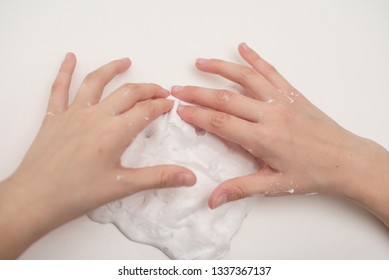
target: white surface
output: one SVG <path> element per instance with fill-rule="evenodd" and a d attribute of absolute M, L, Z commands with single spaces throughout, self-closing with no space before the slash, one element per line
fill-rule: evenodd
<path fill-rule="evenodd" d="M 281 73 L 307 97 L 333 118 L 353 132 L 373 139 L 389 149 L 389 132 L 387 128 L 389 97 L 389 1 L 381 1 L 220 1 L 26 1 L 0 0 L 0 6 L 0 95 L 0 123 L 1 145 L 0 178 L 6 177 L 16 168 L 34 137 L 44 114 L 52 81 L 65 53 L 72 50 L 78 57 L 78 64 L 72 88 L 74 93 L 85 74 L 112 59 L 128 56 L 134 61 L 131 70 L 114 81 L 107 89 L 107 93 L 124 82 L 155 82 L 164 86 L 192 84 L 219 87 L 229 84 L 221 79 L 194 71 L 193 62 L 196 57 L 215 57 L 241 62 L 236 53 L 236 45 L 244 40 L 278 68 Z M 364 210 L 349 202 L 317 196 L 262 199 L 250 214 L 233 240 L 231 250 L 225 258 L 234 259 L 366 259 L 389 258 L 389 232 L 381 223 Z M 113 225 L 101 225 L 82 217 L 53 231 L 26 251 L 21 258 L 40 259 L 111 259 L 162 259 L 167 257 L 156 248 L 128 241 Z"/>

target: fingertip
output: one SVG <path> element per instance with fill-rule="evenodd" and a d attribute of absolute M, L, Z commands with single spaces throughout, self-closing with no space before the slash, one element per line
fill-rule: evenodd
<path fill-rule="evenodd" d="M 172 96 L 176 97 L 183 89 L 185 87 L 181 86 L 176 85 L 172 86 L 170 91 Z"/>
<path fill-rule="evenodd" d="M 130 66 L 132 63 L 131 59 L 129 57 L 125 57 L 121 59 L 120 60 L 120 61 Z"/>
<path fill-rule="evenodd" d="M 164 113 L 171 111 L 174 106 L 174 102 L 173 100 L 165 99 L 166 101 L 166 110 L 165 108 Z"/>
<path fill-rule="evenodd" d="M 63 65 L 66 65 L 67 68 L 70 64 L 71 69 L 72 68 L 75 66 L 76 62 L 76 57 L 74 53 L 70 52 L 67 52 L 65 56 L 63 61 Z"/>
<path fill-rule="evenodd" d="M 238 45 L 238 48 L 241 52 L 241 50 L 244 51 L 252 51 L 252 49 L 246 44 L 248 43 L 242 42 Z"/>
<path fill-rule="evenodd" d="M 66 53 L 65 57 L 65 61 L 69 61 L 74 59 L 75 58 L 75 54 L 71 52 L 67 52 L 69 53 Z"/>
<path fill-rule="evenodd" d="M 198 68 L 201 68 L 205 66 L 209 63 L 210 60 L 209 59 L 201 58 L 197 58 L 195 62 L 195 66 Z"/>
<path fill-rule="evenodd" d="M 216 190 L 218 190 L 217 188 L 212 194 L 209 199 L 208 202 L 208 204 L 211 209 L 215 209 L 228 202 L 229 202 L 228 196 L 226 192 L 224 191 L 220 192 Z"/>
<path fill-rule="evenodd" d="M 161 97 L 169 97 L 171 92 L 167 89 L 161 87 L 160 94 Z"/>
<path fill-rule="evenodd" d="M 192 171 L 188 170 L 184 171 L 186 172 L 181 172 L 176 174 L 174 178 L 174 184 L 177 186 L 185 186 L 189 187 L 195 185 L 197 181 L 197 179 L 195 175 Z"/>
<path fill-rule="evenodd" d="M 123 63 L 122 69 L 118 70 L 120 71 L 124 71 L 128 69 L 129 69 L 132 64 L 132 60 L 131 62 L 130 58 L 126 57 L 119 60 L 121 61 L 119 62 Z"/>
<path fill-rule="evenodd" d="M 189 107 L 193 107 L 194 106 L 180 105 L 179 105 L 176 112 L 177 112 L 177 113 L 180 117 L 181 119 L 185 121 L 185 110 L 186 112 Z"/>

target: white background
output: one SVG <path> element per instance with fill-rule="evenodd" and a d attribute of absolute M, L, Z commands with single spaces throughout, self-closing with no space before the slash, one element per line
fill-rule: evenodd
<path fill-rule="evenodd" d="M 49 1 L 22 1 L 0 0 L 0 178 L 6 178 L 17 167 L 36 134 L 44 115 L 51 85 L 63 57 L 67 51 L 74 51 L 79 59 L 72 86 L 72 97 L 85 74 L 112 59 L 128 56 L 133 60 L 133 67 L 107 87 L 107 93 L 125 82 L 154 82 L 168 88 L 174 84 L 185 85 L 190 84 L 219 87 L 229 84 L 221 79 L 198 73 L 192 65 L 196 57 L 216 57 L 242 63 L 236 52 L 237 43 L 245 41 L 275 66 L 294 85 L 314 103 L 342 125 L 355 133 L 373 139 L 389 149 L 389 132 L 387 122 L 389 118 L 389 2 L 384 0 L 348 1 L 253 1 L 202 0 L 192 1 L 112 1 Z M 225 259 L 389 259 L 389 232 L 375 217 L 351 202 L 320 196 L 289 197 L 260 199 L 233 239 L 231 250 Z M 30 247 L 21 257 L 25 259 L 166 259 L 165 255 L 156 248 L 128 241 L 114 226 L 94 223 L 84 216 L 55 230 Z"/>

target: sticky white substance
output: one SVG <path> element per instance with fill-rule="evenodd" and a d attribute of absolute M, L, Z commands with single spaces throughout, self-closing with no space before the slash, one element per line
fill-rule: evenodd
<path fill-rule="evenodd" d="M 152 245 L 160 249 L 171 258 L 178 259 L 217 259 L 223 257 L 229 250 L 232 237 L 238 230 L 243 220 L 251 209 L 256 198 L 248 198 L 228 203 L 212 211 L 208 206 L 208 199 L 214 188 L 222 182 L 230 178 L 249 174 L 257 171 L 257 164 L 254 157 L 237 145 L 228 143 L 213 135 L 203 131 L 199 133 L 194 127 L 182 121 L 176 113 L 177 104 L 172 111 L 160 117 L 139 134 L 122 158 L 123 165 L 130 167 L 141 167 L 162 164 L 176 164 L 184 166 L 192 170 L 197 175 L 197 182 L 195 186 L 144 191 L 100 207 L 89 214 L 90 218 L 101 223 L 112 222 L 131 240 Z"/>
<path fill-rule="evenodd" d="M 305 196 L 312 196 L 320 194 L 317 192 L 311 192 L 313 193 L 306 193 Z"/>
<path fill-rule="evenodd" d="M 123 180 L 125 177 L 124 175 L 116 175 L 116 180 L 119 181 Z"/>

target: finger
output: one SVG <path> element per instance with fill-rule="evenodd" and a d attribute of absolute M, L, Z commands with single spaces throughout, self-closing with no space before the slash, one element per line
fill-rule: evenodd
<path fill-rule="evenodd" d="M 144 101 L 136 104 L 132 109 L 125 113 L 120 116 L 122 120 L 129 128 L 129 130 L 133 136 L 137 135 L 141 131 L 151 122 L 164 113 L 168 112 L 173 108 L 174 102 L 170 100 L 163 98 L 158 98 L 160 99 L 148 100 Z"/>
<path fill-rule="evenodd" d="M 100 99 L 103 92 L 105 86 L 117 75 L 125 71 L 130 67 L 131 63 L 130 59 L 126 58 L 122 59 L 113 61 L 107 64 L 92 72 L 87 75 L 82 83 L 79 91 L 73 103 L 76 104 L 88 105 L 88 106 L 96 104 Z"/>
<path fill-rule="evenodd" d="M 226 113 L 202 108 L 195 106 L 180 106 L 177 111 L 182 120 L 217 135 L 222 138 L 240 145 L 249 149 L 256 146 L 256 137 L 260 137 L 256 135 L 256 130 L 254 124 L 245 120 L 240 119 Z"/>
<path fill-rule="evenodd" d="M 262 194 L 266 195 L 270 192 L 269 189 L 273 189 L 273 186 L 277 188 L 277 183 L 279 179 L 280 175 L 265 176 L 261 172 L 241 177 L 231 179 L 224 182 L 215 189 L 209 198 L 208 203 L 210 208 L 214 209 L 228 202 L 237 200 L 252 196 L 258 194 Z M 287 190 L 284 194 L 288 194 Z"/>
<path fill-rule="evenodd" d="M 68 105 L 69 88 L 71 83 L 72 75 L 74 71 L 76 63 L 76 56 L 72 53 L 67 53 L 63 62 L 61 66 L 58 74 L 52 86 L 51 94 L 47 110 L 48 114 L 54 114 L 58 112 L 63 112 L 67 109 Z"/>
<path fill-rule="evenodd" d="M 169 96 L 169 92 L 158 85 L 154 84 L 125 84 L 116 90 L 109 96 L 98 105 L 105 108 L 105 110 L 114 115 L 122 114 L 122 113 L 127 111 L 134 106 L 137 102 L 146 100 L 148 99 L 165 98 Z"/>
<path fill-rule="evenodd" d="M 200 70 L 205 72 L 217 74 L 227 79 L 237 83 L 241 85 L 245 90 L 249 94 L 254 98 L 259 99 L 265 101 L 276 98 L 278 93 L 277 89 L 272 86 L 263 76 L 251 67 L 241 65 L 216 59 L 197 59 L 196 63 L 196 67 Z"/>
<path fill-rule="evenodd" d="M 264 77 L 276 88 L 284 92 L 290 93 L 295 90 L 291 84 L 281 75 L 279 73 L 274 67 L 262 58 L 253 50 L 245 43 L 242 43 L 238 45 L 238 50 L 243 59 L 249 64 Z"/>
<path fill-rule="evenodd" d="M 251 122 L 257 122 L 260 118 L 261 106 L 261 102 L 240 94 L 234 93 L 227 90 L 219 90 L 203 88 L 191 86 L 182 87 L 174 86 L 171 91 L 172 95 L 184 101 L 220 111 Z"/>
<path fill-rule="evenodd" d="M 126 195 L 145 190 L 156 188 L 161 188 L 185 186 L 193 186 L 196 182 L 196 175 L 190 170 L 181 166 L 171 165 L 159 165 L 161 166 L 145 167 L 146 168 L 132 169 L 124 168 L 120 170 L 116 176 L 116 180 L 120 182 L 119 186 L 121 191 L 123 191 L 122 195 Z"/>

